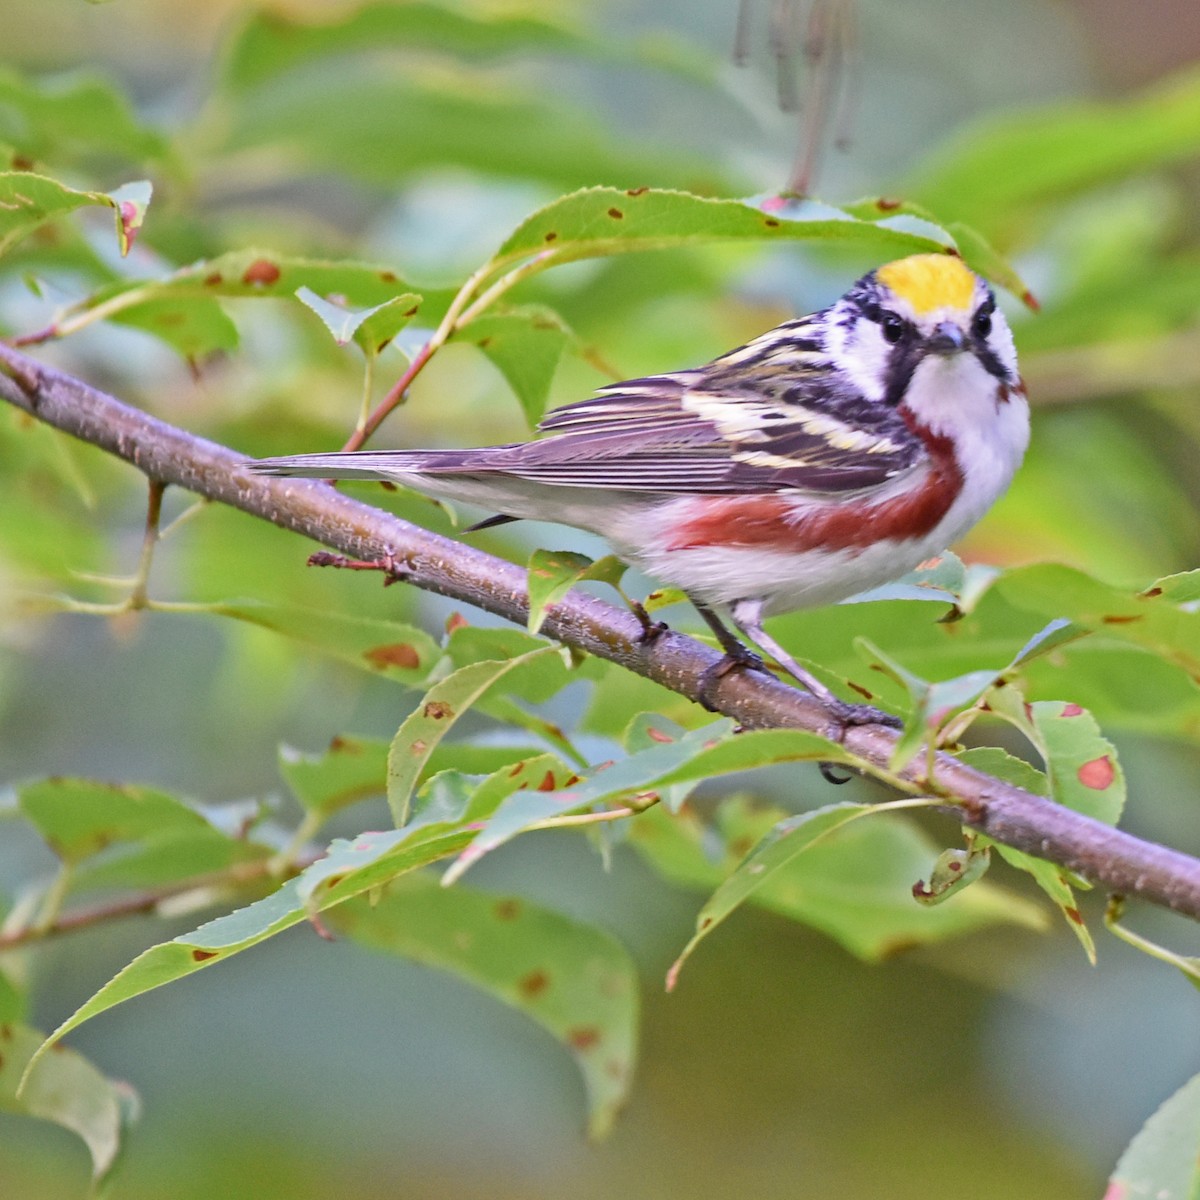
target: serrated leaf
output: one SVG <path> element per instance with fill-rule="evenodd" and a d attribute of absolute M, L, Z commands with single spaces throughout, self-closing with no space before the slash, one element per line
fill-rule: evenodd
<path fill-rule="evenodd" d="M 1119 1160 L 1111 1178 L 1106 1196 L 1114 1200 L 1122 1200 L 1146 1197 L 1167 1200 L 1194 1200 L 1200 1190 L 1200 1074 L 1190 1079 L 1154 1113 L 1134 1138 Z"/>
<path fill-rule="evenodd" d="M 519 400 L 527 422 L 531 428 L 537 425 L 545 411 L 554 375 L 565 349 L 577 339 L 556 312 L 542 306 L 525 306 L 501 312 L 486 312 L 456 332 L 453 340 L 475 344 L 501 372 Z"/>
<path fill-rule="evenodd" d="M 998 689 L 989 702 L 990 711 L 1014 724 L 1033 744 L 1045 764 L 1051 796 L 1056 802 L 1110 824 L 1116 824 L 1124 805 L 1126 792 L 1124 775 L 1113 744 L 1103 737 L 1094 717 L 1079 705 L 1072 702 L 1048 701 L 1025 703 L 1015 689 Z"/>
<path fill-rule="evenodd" d="M 143 220 L 153 186 L 147 181 L 126 184 L 111 193 L 77 190 L 48 177 L 27 172 L 0 172 L 0 255 L 4 254 L 18 241 L 46 222 L 69 214 L 84 206 L 106 206 L 114 210 L 119 247 L 126 254 Z"/>
<path fill-rule="evenodd" d="M 1108 585 L 1075 568 L 1050 563 L 1007 571 L 994 585 L 1014 606 L 1049 617 L 1065 618 L 1086 629 L 1145 648 L 1185 671 L 1194 680 L 1200 681 L 1200 612 L 1176 597 L 1180 591 L 1190 596 L 1191 586 L 1187 581 L 1167 586 L 1156 592 L 1154 587 L 1140 593 Z"/>
<path fill-rule="evenodd" d="M 847 825 L 863 817 L 894 807 L 897 802 L 879 805 L 861 805 L 847 802 L 828 806 L 782 819 L 767 833 L 723 882 L 701 910 L 697 918 L 695 933 L 672 965 L 667 976 L 667 989 L 673 990 L 683 965 L 701 941 L 741 904 L 798 856 Z"/>
<path fill-rule="evenodd" d="M 21 1081 L 44 1039 L 43 1034 L 25 1025 L 0 1024 L 0 1111 L 48 1120 L 76 1134 L 86 1144 L 92 1161 L 92 1173 L 95 1184 L 105 1183 L 117 1161 L 125 1134 L 137 1113 L 137 1099 L 129 1085 L 105 1078 L 88 1060 L 69 1048 L 40 1059 L 36 1067 Z"/>
<path fill-rule="evenodd" d="M 354 900 L 335 909 L 329 919 L 332 928 L 361 944 L 453 973 L 536 1021 L 572 1053 L 583 1075 L 588 1094 L 589 1132 L 595 1138 L 607 1133 L 629 1090 L 636 1053 L 638 994 L 636 971 L 626 951 L 609 934 L 517 897 L 503 897 L 456 888 L 442 889 L 435 878 L 424 873 L 408 875 L 391 883 L 378 901 Z"/>
<path fill-rule="evenodd" d="M 538 658 L 559 654 L 556 646 L 542 646 L 514 659 L 476 662 L 460 668 L 432 688 L 410 716 L 402 723 L 389 748 L 387 778 L 387 799 L 397 826 L 403 826 L 409 819 L 412 794 L 433 750 L 468 709 L 511 672 L 522 668 Z"/>
<path fill-rule="evenodd" d="M 171 795 L 155 789 L 76 778 L 59 777 L 22 784 L 17 791 L 18 808 L 64 863 L 74 866 L 116 842 L 133 840 L 172 829 L 191 830 L 207 825 L 202 816 Z"/>
<path fill-rule="evenodd" d="M 63 323 L 69 327 L 70 318 L 101 307 L 106 318 L 143 328 L 174 345 L 185 340 L 188 354 L 195 356 L 236 345 L 236 331 L 216 302 L 220 299 L 268 298 L 294 300 L 301 287 L 320 297 L 336 296 L 348 306 L 381 310 L 376 318 L 368 314 L 357 328 L 373 338 L 401 316 L 409 320 L 416 304 L 430 320 L 445 306 L 452 292 L 436 289 L 419 294 L 390 267 L 353 261 L 317 260 L 253 246 L 198 261 L 157 280 L 120 279 L 104 286 L 70 308 Z"/>
<path fill-rule="evenodd" d="M 1200 569 L 1162 577 L 1141 594 L 1151 597 L 1160 596 L 1168 602 L 1182 606 L 1191 606 L 1200 603 Z"/>
<path fill-rule="evenodd" d="M 369 359 L 380 353 L 417 313 L 423 297 L 408 291 L 369 308 L 350 308 L 320 296 L 305 285 L 295 292 L 297 298 L 320 318 L 338 345 L 344 345 L 353 340 Z"/>
<path fill-rule="evenodd" d="M 349 842 L 339 838 L 332 843 L 326 856 L 271 894 L 243 908 L 209 921 L 190 933 L 146 949 L 82 1005 L 43 1042 L 26 1068 L 26 1079 L 53 1046 L 79 1025 L 123 1002 L 204 969 L 292 927 L 321 910 L 452 853 L 465 844 L 469 834 L 398 830 L 385 833 L 366 833 Z"/>
<path fill-rule="evenodd" d="M 1002 287 L 1032 308 L 1038 308 L 1037 302 L 1025 282 L 1014 269 L 979 232 L 961 222 L 945 223 L 944 230 L 952 236 L 957 247 L 976 272 Z M 858 201 L 846 206 L 844 210 L 861 219 L 877 220 L 904 214 L 914 216 L 936 228 L 938 224 L 930 210 L 911 201 L 892 198 L 872 198 Z"/>
<path fill-rule="evenodd" d="M 320 650 L 357 668 L 409 685 L 422 681 L 440 656 L 440 651 L 431 637 L 422 630 L 404 623 L 294 606 L 250 601 L 231 601 L 205 605 L 205 611 L 268 629 Z"/>
<path fill-rule="evenodd" d="M 977 834 L 978 845 L 992 844 L 1009 865 L 1030 875 L 1059 911 L 1078 940 L 1091 963 L 1097 962 L 1095 941 L 1086 925 L 1070 882 L 1060 866 Z M 968 765 L 1036 794 L 1046 796 L 1050 795 L 1050 785 L 1045 774 L 1030 764 L 996 747 L 976 747 L 958 753 L 956 757 Z"/>
<path fill-rule="evenodd" d="M 785 762 L 810 761 L 853 762 L 842 746 L 818 735 L 796 730 L 762 730 L 733 735 L 731 723 L 722 720 L 688 733 L 676 741 L 654 743 L 627 758 L 592 769 L 565 789 L 515 795 L 501 805 L 445 874 L 446 882 L 453 882 L 481 858 L 529 828 L 550 819 L 589 809 L 602 802 L 659 793 L 722 775 Z"/>
<path fill-rule="evenodd" d="M 905 948 L 972 931 L 996 922 L 1012 922 L 1039 929 L 1044 923 L 1036 906 L 985 881 L 944 906 L 925 910 L 912 902 L 912 884 L 926 868 L 936 848 L 931 840 L 910 822 L 884 814 L 842 827 L 836 836 L 816 843 L 749 894 L 748 902 L 819 930 L 865 961 L 877 961 Z M 734 871 L 750 849 L 787 815 L 735 796 L 718 807 L 714 826 L 704 825 L 687 813 L 672 818 L 659 807 L 643 813 L 630 825 L 630 844 L 666 879 L 683 886 L 712 892 Z"/>
<path fill-rule="evenodd" d="M 530 635 L 537 635 L 545 618 L 546 610 L 561 599 L 578 583 L 584 580 L 597 580 L 617 587 L 627 568 L 615 555 L 609 555 L 595 561 L 579 553 L 568 551 L 554 551 L 538 549 L 531 554 L 528 565 L 529 614 L 527 628 Z"/>
<path fill-rule="evenodd" d="M 858 638 L 855 644 L 870 665 L 904 687 L 909 697 L 911 713 L 893 751 L 890 764 L 892 770 L 902 769 L 923 745 L 931 740 L 950 718 L 974 705 L 995 683 L 1003 672 L 992 670 L 973 671 L 947 680 L 930 682 L 910 671 L 865 638 Z"/>
<path fill-rule="evenodd" d="M 592 187 L 562 197 L 528 217 L 502 245 L 496 257 L 497 265 L 549 250 L 557 263 L 619 253 L 721 241 L 796 240 L 838 241 L 872 245 L 882 253 L 944 252 L 954 244 L 947 233 L 942 240 L 890 228 L 879 222 L 859 219 L 840 209 L 806 200 L 792 205 L 787 214 L 769 212 L 749 201 L 706 198 L 679 191 L 645 188 L 624 190 L 610 187 Z"/>

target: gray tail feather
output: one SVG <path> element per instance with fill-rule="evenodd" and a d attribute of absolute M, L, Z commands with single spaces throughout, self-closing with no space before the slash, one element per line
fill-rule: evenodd
<path fill-rule="evenodd" d="M 449 468 L 459 456 L 458 452 L 420 451 L 416 452 L 374 451 L 356 451 L 306 454 L 251 460 L 247 465 L 254 474 L 326 479 L 389 479 L 426 471 L 434 467 Z"/>

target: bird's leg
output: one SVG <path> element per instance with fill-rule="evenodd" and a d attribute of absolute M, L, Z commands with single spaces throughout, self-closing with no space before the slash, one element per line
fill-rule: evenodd
<path fill-rule="evenodd" d="M 811 673 L 798 664 L 763 628 L 763 602 L 759 599 L 743 599 L 735 602 L 730 609 L 732 619 L 739 630 L 754 644 L 773 658 L 807 690 L 822 701 L 832 712 L 842 729 L 857 725 L 872 724 L 886 724 L 899 728 L 901 723 L 869 705 L 854 704 L 842 700 Z"/>
<path fill-rule="evenodd" d="M 353 570 L 370 570 L 379 571 L 384 574 L 384 586 L 387 587 L 395 583 L 404 581 L 408 575 L 405 567 L 398 563 L 390 551 L 386 552 L 381 558 L 368 560 L 355 559 L 325 551 L 311 554 L 307 561 L 309 566 L 322 566 Z"/>
<path fill-rule="evenodd" d="M 658 637 L 670 630 L 666 622 L 653 620 L 643 603 L 629 597 L 625 597 L 627 605 L 641 626 L 641 634 L 638 640 L 640 644 L 649 645 L 656 641 Z"/>
<path fill-rule="evenodd" d="M 699 681 L 698 699 L 701 705 L 710 711 L 717 711 L 712 701 L 712 692 L 721 679 L 733 669 L 768 670 L 761 657 L 751 651 L 731 633 L 711 608 L 693 598 L 691 602 L 714 633 L 724 653 L 723 658 L 704 670 Z"/>

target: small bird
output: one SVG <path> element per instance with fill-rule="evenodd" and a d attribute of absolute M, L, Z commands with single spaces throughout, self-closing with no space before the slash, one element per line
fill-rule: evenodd
<path fill-rule="evenodd" d="M 703 366 L 612 384 L 590 398 L 549 412 L 535 440 L 484 448 L 304 454 L 256 461 L 252 470 L 271 475 L 387 480 L 438 497 L 484 506 L 498 513 L 472 529 L 524 518 L 556 522 L 599 533 L 628 562 L 688 594 L 727 652 L 722 666 L 762 664 L 723 624 L 719 612 L 812 692 L 852 720 L 853 712 L 767 634 L 762 621 L 771 614 L 832 603 L 898 578 L 948 547 L 980 519 L 1009 485 L 1029 443 L 1029 410 L 1011 332 L 989 286 L 954 255 L 922 254 L 885 264 L 860 279 L 837 302 L 814 314 L 786 322 Z"/>

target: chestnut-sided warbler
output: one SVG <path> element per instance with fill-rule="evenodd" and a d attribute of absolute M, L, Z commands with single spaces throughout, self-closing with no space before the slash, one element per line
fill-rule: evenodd
<path fill-rule="evenodd" d="M 857 281 L 841 299 L 815 314 L 786 322 L 705 365 L 606 386 L 595 397 L 550 411 L 533 441 L 476 449 L 318 453 L 260 460 L 251 467 L 263 474 L 389 480 L 438 497 L 479 504 L 500 514 L 480 525 L 524 518 L 558 522 L 601 534 L 625 560 L 691 596 L 733 662 L 752 659 L 713 611 L 726 612 L 740 631 L 815 693 L 840 706 L 824 686 L 790 657 L 763 629 L 764 616 L 835 602 L 897 578 L 946 548 L 977 522 L 1005 490 L 1021 461 L 1029 439 L 1029 412 L 1010 329 L 986 283 L 952 255 L 925 254 L 886 264 Z"/>

